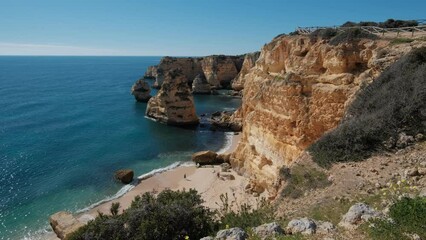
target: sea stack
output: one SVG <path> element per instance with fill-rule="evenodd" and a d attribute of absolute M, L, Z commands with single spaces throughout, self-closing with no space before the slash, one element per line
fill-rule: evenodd
<path fill-rule="evenodd" d="M 204 75 L 205 74 L 198 74 L 195 78 L 192 84 L 192 90 L 193 94 L 211 94 L 211 87 Z"/>
<path fill-rule="evenodd" d="M 133 96 L 134 94 L 135 99 L 139 102 L 148 102 L 148 101 L 151 97 L 150 92 L 151 90 L 147 82 L 142 79 L 138 79 L 132 87 L 131 92 Z"/>
<path fill-rule="evenodd" d="M 180 69 L 174 69 L 166 73 L 164 80 L 159 91 L 156 96 L 152 97 L 149 101 L 147 106 L 146 115 L 151 118 L 158 120 L 160 122 L 172 125 L 185 126 L 196 125 L 200 122 L 198 116 L 196 115 L 194 102 L 188 82 L 185 76 Z"/>

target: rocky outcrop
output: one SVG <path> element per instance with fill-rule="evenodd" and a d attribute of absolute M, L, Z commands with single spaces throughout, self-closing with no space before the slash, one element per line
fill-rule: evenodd
<path fill-rule="evenodd" d="M 248 238 L 248 236 L 246 232 L 242 229 L 237 227 L 233 228 L 218 231 L 216 237 L 213 239 L 218 240 L 244 240 Z"/>
<path fill-rule="evenodd" d="M 211 129 L 214 130 L 220 130 L 227 131 L 240 132 L 242 129 L 242 124 L 240 120 L 234 118 L 232 112 L 227 111 L 223 111 L 221 112 L 217 112 L 213 113 L 209 120 L 211 124 Z"/>
<path fill-rule="evenodd" d="M 297 234 L 299 233 L 305 235 L 311 235 L 315 233 L 316 231 L 317 226 L 314 220 L 306 218 L 301 218 L 299 219 L 294 219 L 289 222 L 286 228 L 286 233 L 289 234 Z"/>
<path fill-rule="evenodd" d="M 201 152 L 197 152 L 192 155 L 192 161 L 196 163 L 197 164 L 204 165 L 209 164 L 219 164 L 224 162 L 217 158 L 217 153 L 216 153 L 212 151 L 199 151 Z"/>
<path fill-rule="evenodd" d="M 212 56 L 204 57 L 201 62 L 203 71 L 209 84 L 217 88 L 220 88 L 224 86 L 230 85 L 230 83 L 237 75 L 241 69 L 243 58 L 238 56 L 236 57 L 232 57 L 221 55 L 217 56 L 216 55 Z"/>
<path fill-rule="evenodd" d="M 157 66 L 149 66 L 144 75 L 144 78 L 147 79 L 155 79 L 157 76 Z"/>
<path fill-rule="evenodd" d="M 380 213 L 364 203 L 358 203 L 352 206 L 351 206 L 347 213 L 343 216 L 341 221 L 338 225 L 345 228 L 354 228 L 358 225 L 371 219 L 374 218 L 380 217 Z"/>
<path fill-rule="evenodd" d="M 148 103 L 146 113 L 147 116 L 165 124 L 183 126 L 196 125 L 199 123 L 199 119 L 196 114 L 195 109 L 194 100 L 187 82 L 187 80 L 181 69 L 175 69 L 166 73 L 164 81 L 157 95 L 151 98 Z"/>
<path fill-rule="evenodd" d="M 211 87 L 204 75 L 205 74 L 198 74 L 194 79 L 192 85 L 192 93 L 195 94 L 211 94 Z"/>
<path fill-rule="evenodd" d="M 326 40 L 313 40 L 306 36 L 281 36 L 276 38 L 270 43 L 264 46 L 255 65 L 245 76 L 242 107 L 234 114 L 234 118 L 242 119 L 243 130 L 241 140 L 231 159 L 233 167 L 253 178 L 257 183 L 268 187 L 271 192 L 280 184 L 277 182 L 279 169 L 290 164 L 301 155 L 304 150 L 327 131 L 335 127 L 344 115 L 346 108 L 356 94 L 360 87 L 371 82 L 388 66 L 413 48 L 426 44 L 420 41 L 397 45 L 391 45 L 385 40 L 371 40 L 365 39 L 337 45 L 329 45 Z M 266 161 L 271 164 L 261 164 Z"/>
<path fill-rule="evenodd" d="M 122 170 L 117 170 L 114 175 L 115 179 L 119 180 L 120 181 L 124 184 L 128 184 L 132 182 L 133 180 L 134 174 L 133 170 L 129 169 L 120 169 Z"/>
<path fill-rule="evenodd" d="M 51 226 L 57 237 L 61 239 L 65 239 L 73 232 L 84 225 L 84 223 L 78 221 L 71 213 L 63 211 L 54 214 L 50 216 L 49 221 Z"/>
<path fill-rule="evenodd" d="M 252 228 L 252 232 L 258 237 L 262 239 L 274 239 L 272 238 L 278 235 L 282 235 L 284 234 L 284 230 L 281 227 L 277 222 L 271 222 L 273 223 L 269 223 L 261 225 L 257 227 Z"/>
<path fill-rule="evenodd" d="M 231 80 L 235 78 L 241 69 L 244 57 L 245 56 L 236 56 L 214 55 L 212 56 L 194 58 L 188 57 L 163 57 L 158 66 L 149 67 L 145 75 L 155 77 L 156 80 L 152 87 L 160 88 L 165 76 L 168 72 L 178 68 L 181 69 L 182 73 L 186 78 L 190 85 L 198 75 L 205 76 L 208 83 L 215 88 L 219 88 L 230 84 Z"/>
<path fill-rule="evenodd" d="M 256 52 L 252 53 L 248 53 L 245 55 L 241 70 L 238 74 L 232 81 L 232 89 L 239 91 L 243 89 L 244 87 L 245 80 L 246 78 L 245 77 L 249 72 L 255 65 L 256 62 L 260 55 L 260 52 Z"/>
<path fill-rule="evenodd" d="M 133 96 L 134 94 L 135 99 L 139 102 L 148 102 L 148 101 L 151 97 L 150 92 L 151 90 L 148 83 L 142 79 L 137 80 L 135 83 L 132 87 L 131 92 Z"/>

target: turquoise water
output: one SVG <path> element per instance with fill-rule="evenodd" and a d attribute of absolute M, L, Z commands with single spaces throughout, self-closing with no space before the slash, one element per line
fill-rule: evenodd
<path fill-rule="evenodd" d="M 138 176 L 155 169 L 162 168 L 179 161 L 188 161 L 189 157 L 194 151 L 206 149 L 218 150 L 224 147 L 226 134 L 222 132 L 212 132 L 205 129 L 184 129 L 162 125 L 144 118 L 146 103 L 135 103 L 129 88 L 144 72 L 147 67 L 159 63 L 160 57 L 0 57 L 0 239 L 19 239 L 33 235 L 48 228 L 48 215 L 61 210 L 76 211 L 115 194 L 124 186 L 115 182 L 112 177 L 114 171 L 120 168 L 132 168 Z M 240 100 L 224 96 L 195 96 L 196 107 L 198 114 L 239 107 Z"/>

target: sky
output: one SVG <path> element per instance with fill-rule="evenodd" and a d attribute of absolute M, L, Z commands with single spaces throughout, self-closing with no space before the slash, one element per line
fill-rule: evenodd
<path fill-rule="evenodd" d="M 426 19 L 426 0 L 315 0 L 291 1 L 283 0 L 0 0 L 0 55 L 71 55 L 144 56 L 199 56 L 215 54 L 240 54 L 256 51 L 278 34 L 292 32 L 299 26 L 328 26 L 339 25 L 347 21 L 384 21 L 389 18 L 409 20 L 410 19 Z"/>

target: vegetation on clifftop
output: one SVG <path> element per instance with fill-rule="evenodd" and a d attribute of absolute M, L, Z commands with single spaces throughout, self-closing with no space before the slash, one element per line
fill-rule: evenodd
<path fill-rule="evenodd" d="M 319 165 L 327 167 L 336 162 L 359 161 L 378 151 L 393 148 L 397 145 L 402 133 L 412 136 L 426 133 L 426 48 L 420 48 L 412 51 L 382 73 L 380 77 L 361 91 L 348 109 L 346 117 L 337 128 L 321 137 L 318 141 L 311 145 L 309 149 L 314 159 Z"/>

